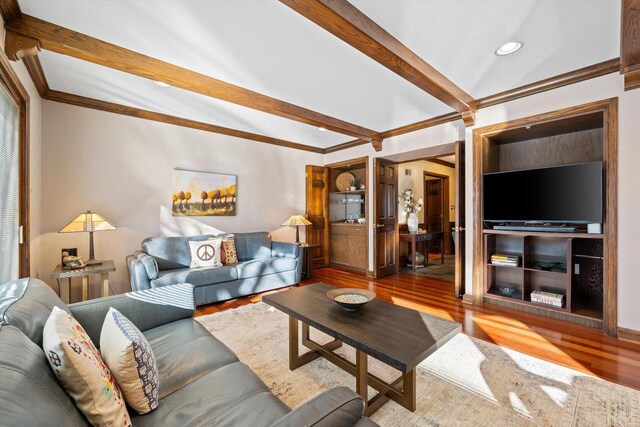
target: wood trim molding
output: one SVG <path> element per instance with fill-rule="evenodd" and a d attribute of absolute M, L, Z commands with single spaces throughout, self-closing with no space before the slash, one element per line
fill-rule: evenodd
<path fill-rule="evenodd" d="M 622 0 L 621 31 L 621 50 L 620 55 L 621 57 L 620 70 L 624 77 L 624 81 L 625 91 L 638 88 L 640 87 L 640 0 Z"/>
<path fill-rule="evenodd" d="M 631 342 L 640 343 L 640 331 L 632 329 L 622 327 L 618 327 L 618 339 Z"/>
<path fill-rule="evenodd" d="M 379 136 L 379 132 L 369 129 L 295 105 L 189 70 L 115 45 L 57 25 L 23 14 L 5 24 L 8 37 L 10 33 L 35 39 L 42 49 L 65 55 L 152 80 L 158 81 L 193 92 L 303 123 L 368 140 Z M 7 48 L 16 49 L 10 43 Z"/>
<path fill-rule="evenodd" d="M 123 115 L 170 124 L 220 134 L 295 149 L 317 153 L 324 154 L 324 148 L 316 147 L 279 139 L 215 125 L 169 115 L 94 99 L 54 90 L 49 90 L 44 94 L 43 99 Z"/>
<path fill-rule="evenodd" d="M 526 85 L 484 97 L 477 100 L 478 108 L 486 108 L 495 105 L 512 101 L 521 98 L 533 95 L 558 88 L 564 86 L 619 71 L 620 65 L 620 58 L 615 58 L 610 60 L 548 78 Z"/>
<path fill-rule="evenodd" d="M 446 167 L 450 168 L 455 169 L 455 164 L 446 161 L 438 158 L 429 158 L 431 159 L 426 159 L 426 161 Z"/>
<path fill-rule="evenodd" d="M 347 1 L 325 0 L 280 0 L 281 2 L 387 68 L 464 115 L 466 126 L 472 125 L 475 116 L 474 112 L 476 108 L 475 100 L 469 95 L 363 13 Z"/>
<path fill-rule="evenodd" d="M 474 129 L 473 134 L 473 213 L 474 223 L 472 289 L 474 304 L 483 304 L 484 267 L 483 262 L 483 232 L 481 186 L 483 167 L 483 152 L 486 141 L 489 137 L 509 129 L 521 128 L 533 124 L 537 124 L 599 112 L 603 113 L 604 155 L 603 159 L 606 181 L 605 200 L 606 212 L 604 232 L 604 297 L 603 330 L 607 335 L 615 337 L 618 331 L 617 324 L 617 260 L 618 256 L 617 243 L 617 202 L 618 170 L 617 149 L 618 143 L 617 98 L 612 98 L 581 105 Z"/>
<path fill-rule="evenodd" d="M 30 97 L 12 67 L 5 53 L 0 51 L 0 83 L 19 108 L 19 162 L 20 166 L 19 179 L 19 223 L 23 228 L 23 243 L 19 247 L 19 277 L 27 277 L 31 276 L 30 263 L 30 133 Z M 0 9 L 4 13 L 3 5 Z"/>
<path fill-rule="evenodd" d="M 23 62 L 40 96 L 44 98 L 45 96 L 50 90 L 44 71 L 39 60 L 38 56 L 28 56 L 23 58 Z"/>

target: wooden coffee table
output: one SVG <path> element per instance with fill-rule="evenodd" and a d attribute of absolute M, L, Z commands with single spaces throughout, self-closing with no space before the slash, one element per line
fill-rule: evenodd
<path fill-rule="evenodd" d="M 365 414 L 370 415 L 391 399 L 411 411 L 416 410 L 416 366 L 462 330 L 460 324 L 378 300 L 371 301 L 356 313 L 347 312 L 326 296 L 326 292 L 336 288 L 323 282 L 262 297 L 263 301 L 289 315 L 289 368 L 293 370 L 319 357 L 323 357 L 356 377 L 356 392 L 362 396 L 367 404 Z M 398 370 L 401 374 L 395 381 L 388 383 L 368 372 L 368 355 L 373 357 Z M 356 364 L 333 352 L 344 343 L 356 349 Z M 335 338 L 331 342 L 321 345 L 310 338 L 310 326 Z M 301 356 L 298 349 L 299 321 L 302 322 L 302 344 L 310 350 Z M 369 385 L 379 392 L 369 400 L 367 389 Z"/>

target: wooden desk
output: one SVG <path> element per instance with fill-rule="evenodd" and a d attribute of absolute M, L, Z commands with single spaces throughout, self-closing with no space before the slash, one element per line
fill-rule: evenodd
<path fill-rule="evenodd" d="M 109 296 L 109 285 L 108 272 L 115 272 L 116 270 L 113 260 L 107 260 L 98 265 L 92 265 L 77 269 L 63 269 L 61 265 L 57 265 L 55 269 L 51 272 L 50 278 L 58 280 L 58 294 L 62 299 L 60 280 L 65 278 L 67 281 L 67 301 L 64 303 L 69 303 L 71 291 L 71 278 L 76 277 L 82 277 L 82 301 L 86 301 L 88 298 L 88 280 L 89 276 L 99 274 L 101 283 L 101 297 Z"/>
<path fill-rule="evenodd" d="M 301 243 L 299 245 L 302 252 L 302 258 L 303 262 L 302 271 L 302 278 L 307 279 L 311 278 L 312 274 L 313 265 L 313 259 L 312 255 L 313 249 L 321 247 L 321 245 L 317 244 L 311 244 Z"/>
<path fill-rule="evenodd" d="M 410 233 L 399 233 L 399 237 L 400 241 L 406 241 L 411 247 L 412 270 L 416 272 L 416 262 L 415 258 L 416 250 L 416 242 L 426 242 L 426 249 L 424 253 L 425 259 L 425 264 L 428 264 L 428 258 L 431 240 L 440 239 L 440 258 L 441 264 L 444 264 L 444 232 L 419 232 L 414 234 Z"/>

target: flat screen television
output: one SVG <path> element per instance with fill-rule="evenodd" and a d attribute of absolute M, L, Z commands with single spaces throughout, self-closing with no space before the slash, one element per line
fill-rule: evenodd
<path fill-rule="evenodd" d="M 483 220 L 490 222 L 533 222 L 578 224 L 603 222 L 603 166 L 601 161 L 552 167 L 483 174 Z"/>

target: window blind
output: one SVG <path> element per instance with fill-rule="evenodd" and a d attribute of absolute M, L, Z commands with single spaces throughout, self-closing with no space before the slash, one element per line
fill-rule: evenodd
<path fill-rule="evenodd" d="M 18 132 L 19 110 L 5 91 L 0 86 L 0 284 L 17 279 L 19 275 L 19 180 L 20 173 L 19 158 L 19 145 Z"/>

